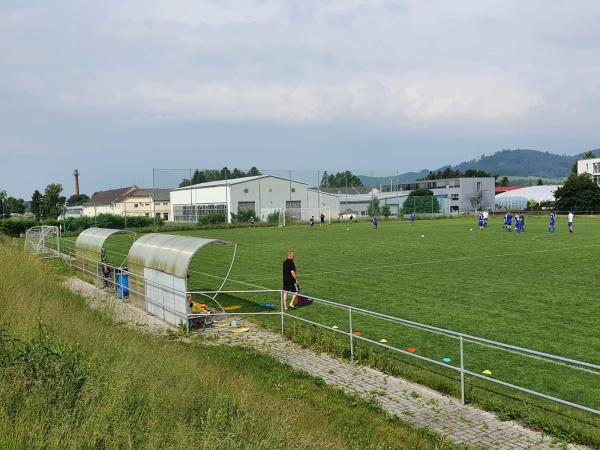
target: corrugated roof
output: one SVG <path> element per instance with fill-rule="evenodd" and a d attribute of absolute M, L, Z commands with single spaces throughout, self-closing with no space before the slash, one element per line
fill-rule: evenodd
<path fill-rule="evenodd" d="M 132 185 L 134 186 L 117 189 L 96 192 L 85 204 L 87 206 L 92 205 L 96 205 L 117 203 L 128 197 L 131 193 L 139 189 L 136 185 Z"/>
<path fill-rule="evenodd" d="M 227 180 L 221 180 L 202 183 L 182 187 L 174 189 L 173 191 L 183 190 L 187 190 L 193 188 L 199 189 L 203 188 L 223 186 L 229 186 L 243 183 L 260 179 L 267 178 L 267 177 L 280 179 L 289 182 L 290 180 L 285 178 L 272 175 L 260 175 L 258 176 L 253 176 L 238 178 Z M 292 182 L 307 185 L 307 183 L 302 182 L 295 180 L 291 180 Z"/>
<path fill-rule="evenodd" d="M 542 185 L 540 186 L 535 186 L 525 187 L 521 189 L 504 192 L 495 196 L 496 202 L 499 203 L 502 199 L 517 198 L 524 198 L 528 200 L 533 200 L 537 202 L 555 201 L 554 192 L 562 185 Z"/>
<path fill-rule="evenodd" d="M 171 189 L 159 189 L 147 188 L 139 189 L 131 194 L 130 197 L 149 197 L 157 201 L 170 201 L 170 193 Z"/>

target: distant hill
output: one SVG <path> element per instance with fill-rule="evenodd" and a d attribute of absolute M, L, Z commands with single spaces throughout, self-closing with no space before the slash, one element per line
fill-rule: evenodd
<path fill-rule="evenodd" d="M 500 174 L 504 176 L 515 176 L 526 177 L 530 176 L 544 178 L 560 178 L 568 176 L 571 172 L 571 167 L 580 155 L 560 155 L 533 150 L 523 149 L 515 150 L 503 150 L 488 156 L 483 155 L 479 158 L 464 162 L 452 167 L 454 169 L 462 171 L 469 169 L 476 169 L 483 170 L 492 174 Z"/>
<path fill-rule="evenodd" d="M 493 175 L 506 176 L 510 179 L 519 180 L 519 184 L 529 184 L 527 180 L 533 178 L 541 178 L 546 182 L 551 180 L 557 182 L 570 175 L 573 163 L 582 157 L 582 153 L 575 155 L 561 155 L 529 149 L 505 149 L 488 156 L 484 155 L 478 158 L 452 166 L 447 165 L 433 170 L 442 170 L 448 167 L 463 172 L 469 169 L 483 170 Z M 398 176 L 378 177 L 359 176 L 365 186 L 389 185 L 391 179 L 395 182 L 402 182 L 413 181 L 427 175 L 428 169 L 417 172 L 409 172 L 403 173 Z M 600 156 L 600 149 L 592 150 L 596 155 Z"/>

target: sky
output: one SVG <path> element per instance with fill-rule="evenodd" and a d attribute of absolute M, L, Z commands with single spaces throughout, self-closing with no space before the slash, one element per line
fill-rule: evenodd
<path fill-rule="evenodd" d="M 600 147 L 600 5 L 597 0 L 562 1 L 528 0 L 412 0 L 234 0 L 71 0 L 0 0 L 0 190 L 29 199 L 34 189 L 42 190 L 49 182 L 62 182 L 67 196 L 73 193 L 72 171 L 78 168 L 83 193 L 130 185 L 166 187 L 187 173 L 152 169 L 229 167 L 298 170 L 298 175 L 318 170 L 349 170 L 378 175 L 441 167 L 507 148 L 529 148 L 569 155 Z"/>

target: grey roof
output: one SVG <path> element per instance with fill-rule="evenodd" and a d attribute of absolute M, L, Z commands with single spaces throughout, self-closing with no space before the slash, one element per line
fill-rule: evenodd
<path fill-rule="evenodd" d="M 202 183 L 181 187 L 172 190 L 174 191 L 183 190 L 187 190 L 193 188 L 203 188 L 223 186 L 229 186 L 234 185 L 265 178 L 275 178 L 280 179 L 286 181 L 290 181 L 290 180 L 282 177 L 271 175 L 261 175 L 257 176 L 253 176 L 230 179 L 231 180 L 221 180 Z M 291 180 L 293 182 L 307 185 L 308 183 L 301 182 L 296 180 Z"/>
<path fill-rule="evenodd" d="M 96 192 L 84 205 L 88 206 L 93 205 L 100 205 L 117 203 L 123 200 L 129 196 L 133 192 L 139 189 L 137 186 L 133 185 L 133 186 L 117 189 Z"/>
<path fill-rule="evenodd" d="M 134 198 L 139 197 L 149 197 L 156 201 L 170 201 L 170 197 L 169 192 L 170 194 L 171 189 L 161 189 L 145 188 L 141 188 L 132 193 L 130 196 Z"/>

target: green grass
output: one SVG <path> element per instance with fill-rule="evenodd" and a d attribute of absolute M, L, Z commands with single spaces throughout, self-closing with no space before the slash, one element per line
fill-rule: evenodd
<path fill-rule="evenodd" d="M 0 376 L 0 449 L 32 448 L 62 449 L 123 448 L 225 448 L 229 449 L 306 448 L 414 448 L 418 449 L 453 448 L 444 439 L 426 431 L 417 431 L 395 419 L 388 417 L 372 405 L 327 387 L 320 380 L 289 368 L 268 357 L 243 348 L 207 346 L 197 337 L 191 345 L 167 338 L 147 335 L 113 323 L 106 313 L 90 310 L 82 298 L 60 286 L 60 275 L 47 264 L 26 256 L 17 248 L 0 244 Z"/>
<path fill-rule="evenodd" d="M 488 229 L 480 233 L 473 219 L 420 220 L 413 226 L 404 221 L 383 222 L 379 231 L 364 223 L 351 225 L 339 224 L 313 229 L 303 226 L 277 228 L 186 231 L 177 234 L 227 239 L 240 243 L 238 257 L 226 289 L 281 288 L 281 264 L 288 250 L 296 251 L 300 285 L 307 294 L 436 326 L 600 365 L 600 303 L 597 299 L 597 255 L 600 248 L 600 219 L 576 217 L 575 234 L 568 235 L 564 218 L 559 218 L 557 234 L 549 235 L 545 216 L 527 219 L 525 235 L 502 232 L 500 218 L 492 218 Z M 494 377 L 600 410 L 600 375 L 466 343 L 466 368 L 478 373 L 489 368 Z M 566 408 L 478 380 L 468 380 L 468 399 L 508 418 L 515 418 L 563 438 L 600 446 L 600 420 L 595 416 Z M 457 366 L 459 344 L 454 340 L 355 314 L 354 327 L 373 340 L 387 339 L 390 345 L 401 348 L 416 347 L 417 353 L 438 360 L 449 355 Z M 456 372 L 390 354 L 368 345 L 361 345 L 359 355 L 364 361 L 455 395 L 459 394 Z M 202 250 L 192 262 L 192 288 L 197 289 L 217 289 L 220 280 L 199 273 L 224 274 L 229 254 L 221 248 Z M 293 313 L 347 330 L 347 314 L 327 306 L 313 305 Z M 313 332 L 298 338 L 303 332 L 296 327 L 296 338 L 343 355 L 348 355 L 348 341 Z M 253 295 L 229 299 L 224 302 L 243 304 L 246 311 L 256 310 L 259 302 L 277 302 L 276 298 Z M 127 244 L 115 236 L 108 246 L 112 252 L 127 253 Z"/>

